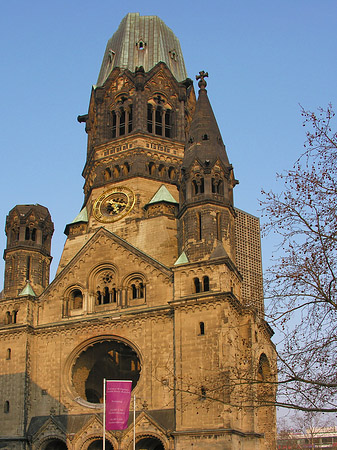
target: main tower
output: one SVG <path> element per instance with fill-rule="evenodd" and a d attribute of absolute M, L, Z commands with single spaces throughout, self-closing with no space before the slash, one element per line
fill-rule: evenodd
<path fill-rule="evenodd" d="M 7 236 L 5 290 L 0 302 L 4 321 L 0 328 L 0 337 L 5 363 L 0 379 L 4 408 L 0 422 L 1 438 L 9 449 L 58 450 L 96 450 L 102 447 L 102 413 L 103 379 L 131 380 L 136 402 L 136 450 L 234 449 L 249 450 L 275 449 L 275 416 L 273 383 L 276 379 L 275 352 L 270 339 L 272 334 L 263 316 L 262 275 L 258 220 L 234 207 L 233 190 L 237 183 L 206 90 L 206 73 L 200 71 L 198 100 L 191 80 L 187 76 L 179 42 L 171 30 L 157 17 L 128 13 L 107 45 L 97 83 L 92 89 L 88 113 L 78 116 L 88 135 L 87 158 L 84 170 L 84 202 L 74 220 L 65 226 L 66 241 L 55 279 L 48 285 L 50 241 L 53 229 L 48 210 L 38 205 L 18 205 L 9 214 L 6 227 Z M 123 432 L 106 432 L 107 450 L 131 450 L 133 445 L 133 424 L 130 416 L 129 427 Z M 7 309 L 15 302 L 16 323 L 6 321 Z M 16 274 L 11 265 L 17 256 L 24 265 Z M 46 264 L 45 275 L 38 271 L 35 259 Z M 39 214 L 37 225 L 29 220 Z M 22 239 L 24 231 L 30 239 Z"/>

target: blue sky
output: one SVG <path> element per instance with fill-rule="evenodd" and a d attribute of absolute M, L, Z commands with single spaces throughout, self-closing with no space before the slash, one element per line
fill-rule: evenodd
<path fill-rule="evenodd" d="M 299 103 L 310 110 L 331 102 L 337 106 L 337 78 L 336 35 L 337 2 L 333 0 L 314 1 L 310 0 L 254 1 L 242 0 L 166 2 L 150 1 L 140 2 L 130 1 L 120 2 L 104 0 L 59 0 L 55 2 L 43 0 L 11 0 L 0 5 L 0 91 L 2 107 L 0 113 L 1 187 L 0 220 L 4 229 L 6 215 L 16 204 L 39 203 L 49 208 L 55 227 L 52 249 L 54 274 L 65 241 L 64 228 L 79 212 L 83 201 L 81 173 L 84 165 L 86 152 L 86 136 L 83 124 L 77 124 L 76 116 L 87 112 L 91 86 L 96 82 L 106 44 L 127 12 L 138 12 L 142 15 L 158 15 L 174 32 L 180 40 L 189 77 L 193 79 L 200 70 L 209 71 L 208 92 L 230 159 L 240 183 L 235 189 L 235 205 L 255 215 L 259 214 L 258 198 L 262 187 L 266 190 L 275 189 L 275 173 L 289 167 L 301 153 L 305 137 L 301 122 Z M 264 265 L 268 264 L 273 243 L 271 237 L 263 243 Z M 0 232 L 0 248 L 6 248 L 5 233 Z M 4 266 L 2 261 L 0 285 Z"/>

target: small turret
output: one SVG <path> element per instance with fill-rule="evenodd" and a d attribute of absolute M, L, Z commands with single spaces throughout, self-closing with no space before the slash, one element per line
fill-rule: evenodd
<path fill-rule="evenodd" d="M 5 230 L 7 237 L 7 246 L 4 253 L 5 265 L 5 284 L 4 291 L 5 297 L 15 297 L 19 295 L 25 287 L 29 281 L 32 289 L 38 295 L 48 286 L 49 282 L 50 263 L 52 259 L 50 254 L 51 246 L 51 240 L 54 230 L 54 226 L 48 209 L 43 206 L 38 205 L 17 205 L 10 211 L 6 219 L 6 225 Z"/>

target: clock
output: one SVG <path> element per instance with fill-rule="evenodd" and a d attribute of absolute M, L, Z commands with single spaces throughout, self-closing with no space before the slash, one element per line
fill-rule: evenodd
<path fill-rule="evenodd" d="M 119 186 L 101 194 L 94 204 L 93 211 L 93 215 L 99 222 L 108 223 L 114 222 L 120 219 L 128 214 L 132 209 L 134 205 L 135 201 L 135 196 L 132 190 L 126 187 Z"/>

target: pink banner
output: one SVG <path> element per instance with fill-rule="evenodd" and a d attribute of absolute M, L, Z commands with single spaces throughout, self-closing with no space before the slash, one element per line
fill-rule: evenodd
<path fill-rule="evenodd" d="M 127 424 L 129 415 L 129 410 L 131 395 L 132 381 L 122 381 L 106 380 L 106 418 L 105 422 L 106 430 L 122 430 L 127 428 Z"/>

